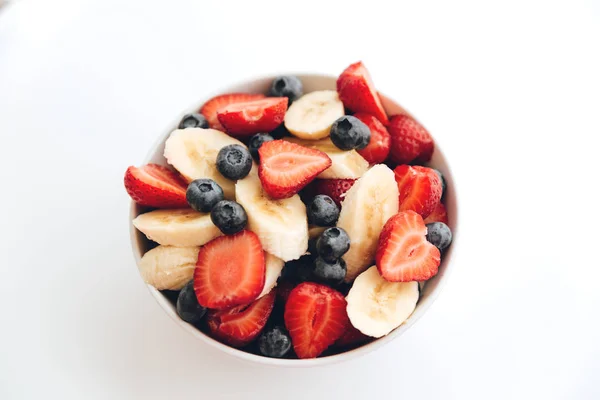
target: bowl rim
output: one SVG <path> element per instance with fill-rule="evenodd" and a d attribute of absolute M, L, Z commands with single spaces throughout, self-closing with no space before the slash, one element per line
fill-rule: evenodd
<path fill-rule="evenodd" d="M 149 285 L 145 285 L 155 300 L 169 317 L 182 329 L 212 347 L 236 359 L 255 364 L 279 367 L 308 367 L 329 365 L 358 358 L 378 349 L 389 343 L 400 336 L 411 327 L 426 313 L 442 291 L 450 276 L 456 257 L 457 239 L 459 235 L 459 193 L 454 175 L 451 166 L 434 137 L 435 149 L 451 177 L 455 207 L 452 249 L 451 254 L 447 254 L 444 275 L 426 299 L 419 301 L 418 306 L 406 322 L 385 336 L 356 348 L 345 352 L 325 357 L 310 359 L 284 359 L 270 358 L 246 352 L 219 342 L 190 324 L 180 319 L 172 305 L 160 291 Z M 195 102 L 165 128 L 145 156 L 142 165 L 149 163 L 171 133 L 185 114 L 197 112 L 206 101 L 220 94 L 233 92 L 232 88 L 238 88 L 245 85 L 272 79 L 283 74 L 268 74 L 251 76 L 227 85 Z M 137 268 L 141 258 L 141 252 L 137 245 L 137 231 L 132 222 L 136 216 L 136 203 L 131 199 L 128 220 L 132 251 Z M 336 80 L 336 76 L 327 74 L 307 72 L 293 74 L 302 80 L 309 79 L 315 79 Z M 406 109 L 384 93 L 378 92 L 380 97 L 388 102 Z"/>

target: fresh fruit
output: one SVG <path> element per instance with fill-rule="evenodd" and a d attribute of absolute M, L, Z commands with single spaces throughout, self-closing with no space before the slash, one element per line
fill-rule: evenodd
<path fill-rule="evenodd" d="M 287 97 L 289 100 L 289 104 L 301 97 L 303 93 L 303 87 L 302 83 L 298 77 L 294 76 L 277 76 L 273 81 L 269 90 L 269 96 L 278 97 Z"/>
<path fill-rule="evenodd" d="M 288 281 L 283 281 L 277 285 L 276 290 L 277 301 L 284 306 L 285 306 L 286 303 L 292 290 L 295 288 L 296 284 L 292 282 Z"/>
<path fill-rule="evenodd" d="M 438 169 L 434 169 L 434 170 L 438 175 L 440 178 L 442 185 L 442 198 L 446 190 L 447 184 L 444 175 Z"/>
<path fill-rule="evenodd" d="M 145 282 L 159 290 L 181 290 L 192 278 L 199 249 L 198 247 L 184 247 L 162 246 L 162 245 L 150 250 L 144 254 L 138 264 L 140 273 Z"/>
<path fill-rule="evenodd" d="M 275 297 L 275 293 L 272 292 L 267 295 L 247 305 L 243 305 L 224 310 L 210 310 L 207 315 L 207 323 L 212 336 L 221 341 L 235 347 L 242 347 L 253 341 L 261 332 L 264 328 L 273 309 Z"/>
<path fill-rule="evenodd" d="M 337 226 L 345 230 L 349 237 L 351 242 L 349 251 L 343 257 L 347 265 L 347 272 L 346 281 L 349 282 L 371 265 L 374 259 L 380 232 L 387 220 L 398 212 L 398 188 L 395 182 L 393 173 L 386 165 L 375 165 L 360 178 L 359 178 L 345 196 Z"/>
<path fill-rule="evenodd" d="M 250 138 L 248 145 L 250 153 L 255 161 L 259 162 L 259 157 L 258 150 L 263 143 L 274 140 L 273 136 L 269 134 L 265 133 L 258 133 Z"/>
<path fill-rule="evenodd" d="M 440 252 L 447 248 L 451 244 L 452 240 L 452 233 L 449 227 L 445 223 L 441 222 L 434 222 L 426 225 L 427 231 L 426 238 L 428 242 L 432 244 L 439 249 Z"/>
<path fill-rule="evenodd" d="M 372 339 L 371 337 L 365 335 L 349 323 L 344 334 L 334 343 L 338 347 L 343 348 L 355 346 L 366 343 Z"/>
<path fill-rule="evenodd" d="M 204 245 L 199 251 L 194 276 L 194 288 L 198 301 L 202 306 L 213 309 L 224 309 L 249 303 L 256 299 L 263 289 L 265 280 L 265 255 L 259 240 L 253 232 L 246 230 L 231 236 L 222 236 Z"/>
<path fill-rule="evenodd" d="M 149 239 L 162 245 L 168 245 L 180 247 L 201 246 L 215 238 L 221 236 L 221 232 L 212 222 L 209 214 L 201 213 L 191 209 L 180 209 L 157 210 L 141 214 L 132 221 L 133 225 Z"/>
<path fill-rule="evenodd" d="M 284 266 L 284 261 L 277 257 L 265 252 L 265 281 L 262 292 L 259 294 L 258 298 L 262 297 L 267 294 L 277 285 L 277 281 L 281 274 L 282 270 Z"/>
<path fill-rule="evenodd" d="M 365 335 L 378 338 L 386 335 L 399 326 L 412 314 L 419 298 L 418 282 L 414 281 L 408 282 L 389 282 L 380 276 L 376 267 L 372 266 L 357 277 L 347 297 L 347 314 L 353 326 Z"/>
<path fill-rule="evenodd" d="M 224 147 L 228 145 L 235 144 L 242 145 L 242 143 L 222 132 L 212 129 L 189 128 L 184 130 L 175 130 L 166 141 L 164 155 L 168 162 L 186 178 L 188 182 L 197 179 L 204 178 L 214 180 L 222 189 L 226 199 L 234 199 L 234 187 L 235 183 L 221 175 L 217 169 L 216 164 L 218 152 Z"/>
<path fill-rule="evenodd" d="M 291 348 L 292 343 L 291 339 L 284 328 L 280 326 L 276 326 L 263 332 L 258 339 L 258 345 L 260 353 L 264 356 L 274 358 L 282 358 L 288 353 Z"/>
<path fill-rule="evenodd" d="M 275 140 L 263 144 L 259 150 L 260 161 L 259 168 L 259 176 L 264 189 L 273 199 L 282 199 L 290 197 L 296 194 L 319 174 L 331 166 L 331 159 L 324 153 L 318 150 L 308 148 L 289 142 L 281 140 Z"/>
<path fill-rule="evenodd" d="M 344 199 L 347 192 L 352 186 L 355 183 L 356 179 L 317 179 L 311 184 L 310 191 L 316 194 L 323 194 L 331 197 L 338 206 L 341 206 L 341 204 Z"/>
<path fill-rule="evenodd" d="M 350 249 L 350 239 L 347 233 L 341 228 L 335 227 L 326 229 L 323 233 L 317 240 L 316 247 L 318 255 L 324 259 L 324 260 L 332 262 L 341 257 Z"/>
<path fill-rule="evenodd" d="M 330 167 L 317 176 L 317 178 L 324 179 L 355 179 L 360 177 L 368 170 L 369 166 L 368 162 L 355 150 L 348 151 L 344 151 L 336 147 L 333 143 L 330 138 L 321 139 L 316 141 L 306 140 L 291 137 L 287 137 L 282 140 L 291 142 L 306 147 L 318 150 L 324 152 L 330 158 L 332 163 Z"/>
<path fill-rule="evenodd" d="M 265 193 L 255 169 L 245 178 L 238 181 L 235 187 L 237 201 L 245 208 L 248 218 L 248 228 L 257 234 L 265 251 L 285 261 L 297 259 L 306 252 L 308 244 L 308 232 L 306 208 L 298 195 L 282 200 L 273 200 Z"/>
<path fill-rule="evenodd" d="M 205 308 L 199 304 L 195 293 L 193 280 L 190 280 L 179 293 L 176 305 L 176 311 L 180 318 L 188 323 L 195 324 L 199 323 L 206 313 L 206 308 Z"/>
<path fill-rule="evenodd" d="M 354 117 L 362 121 L 369 129 L 371 133 L 369 144 L 363 149 L 357 151 L 367 161 L 372 165 L 382 163 L 386 160 L 390 153 L 391 137 L 384 125 L 375 117 L 369 114 L 363 113 L 355 113 Z"/>
<path fill-rule="evenodd" d="M 309 223 L 319 226 L 334 226 L 338 219 L 340 211 L 338 207 L 335 203 L 332 198 L 326 195 L 316 195 L 307 205 L 307 214 Z"/>
<path fill-rule="evenodd" d="M 335 120 L 344 115 L 344 107 L 336 92 L 331 90 L 323 90 L 309 93 L 299 98 L 291 104 L 285 115 L 284 124 L 288 131 L 293 135 L 299 138 L 310 140 L 315 140 L 324 138 L 329 136 L 330 129 Z"/>
<path fill-rule="evenodd" d="M 190 114 L 186 114 L 182 119 L 179 124 L 178 129 L 195 128 L 201 128 L 205 129 L 209 128 L 209 124 L 206 118 L 202 114 L 196 113 L 192 113 Z"/>
<path fill-rule="evenodd" d="M 431 159 L 434 149 L 434 145 L 433 138 L 421 124 L 407 115 L 396 115 L 391 117 L 388 129 L 391 137 L 390 160 L 396 164 L 425 163 Z"/>
<path fill-rule="evenodd" d="M 304 255 L 297 260 L 293 260 L 286 263 L 281 274 L 282 280 L 290 282 L 299 283 L 308 281 L 312 279 L 312 272 L 314 268 L 314 257 L 311 255 Z"/>
<path fill-rule="evenodd" d="M 401 165 L 395 168 L 394 172 L 399 191 L 399 211 L 406 211 L 411 210 L 416 212 L 425 218 L 434 211 L 441 199 L 442 191 L 442 184 L 440 179 L 436 172 L 430 168 L 419 166 Z"/>
<path fill-rule="evenodd" d="M 216 164 L 218 170 L 222 175 L 228 179 L 233 180 L 241 179 L 248 175 L 252 167 L 252 158 L 248 149 L 242 145 L 234 144 L 223 147 L 218 154 Z"/>
<path fill-rule="evenodd" d="M 328 228 L 319 226 L 309 225 L 308 230 L 309 239 L 315 239 L 316 242 L 316 239 Z"/>
<path fill-rule="evenodd" d="M 200 110 L 200 111 L 207 119 L 211 128 L 221 131 L 225 130 L 218 120 L 217 113 L 218 110 L 228 105 L 238 103 L 242 103 L 261 99 L 265 97 L 264 95 L 260 94 L 236 93 L 231 93 L 229 94 L 220 95 L 211 99 L 204 104 Z"/>
<path fill-rule="evenodd" d="M 199 212 L 209 213 L 211 210 L 219 201 L 224 200 L 224 194 L 222 189 L 213 179 L 198 179 L 191 182 L 188 186 L 186 193 L 186 199 L 191 208 Z"/>
<path fill-rule="evenodd" d="M 248 218 L 243 206 L 234 201 L 226 200 L 222 200 L 214 206 L 210 213 L 210 217 L 215 226 L 222 232 L 227 235 L 231 235 L 242 231 L 246 226 L 248 222 Z"/>
<path fill-rule="evenodd" d="M 342 294 L 326 286 L 313 283 L 305 282 L 293 289 L 285 306 L 285 324 L 290 334 L 295 352 L 301 359 L 317 357 L 338 339 L 343 334 L 348 322 L 348 317 L 346 313 L 346 301 Z"/>
<path fill-rule="evenodd" d="M 241 103 L 232 103 L 217 110 L 217 116 L 220 122 L 229 134 L 242 137 L 249 136 L 261 132 L 269 132 L 275 129 L 283 122 L 289 99 L 280 97 L 272 97 Z"/>
<path fill-rule="evenodd" d="M 448 218 L 446 209 L 443 203 L 439 202 L 438 204 L 431 214 L 424 219 L 424 223 L 427 224 L 434 222 L 442 222 L 446 224 L 448 224 Z"/>
<path fill-rule="evenodd" d="M 369 127 L 360 120 L 352 116 L 343 116 L 336 120 L 332 125 L 330 133 L 332 142 L 339 148 L 342 150 L 360 150 L 366 148 L 370 141 L 371 135 Z"/>
<path fill-rule="evenodd" d="M 140 205 L 161 208 L 175 208 L 186 207 L 185 194 L 186 186 L 185 181 L 174 172 L 163 166 L 155 164 L 148 164 L 139 168 L 131 166 L 127 169 L 124 179 L 124 184 L 127 192 L 134 201 Z"/>
<path fill-rule="evenodd" d="M 320 257 L 317 257 L 314 262 L 313 277 L 319 282 L 330 286 L 334 286 L 342 283 L 346 275 L 347 270 L 346 265 L 343 259 L 338 259 L 331 261 L 327 261 Z"/>
<path fill-rule="evenodd" d="M 388 119 L 378 94 L 375 89 L 372 79 L 368 71 L 361 61 L 351 65 L 341 73 L 337 81 L 337 89 L 339 96 L 345 107 L 354 112 L 364 112 L 373 115 L 383 123 L 387 125 Z"/>
<path fill-rule="evenodd" d="M 392 282 L 398 282 L 421 281 L 429 279 L 437 274 L 440 261 L 440 250 L 426 240 L 427 229 L 421 216 L 413 211 L 404 211 L 397 214 L 388 220 L 381 233 L 376 254 L 376 263 L 378 271 L 385 280 Z"/>

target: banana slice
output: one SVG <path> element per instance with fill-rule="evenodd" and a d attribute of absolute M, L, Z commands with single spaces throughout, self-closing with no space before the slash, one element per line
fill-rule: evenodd
<path fill-rule="evenodd" d="M 308 230 L 306 208 L 298 194 L 286 199 L 272 200 L 263 190 L 255 168 L 251 172 L 246 178 L 239 180 L 235 186 L 235 193 L 237 200 L 244 208 L 248 216 L 248 228 L 258 235 L 265 251 L 285 261 L 297 259 L 306 252 L 308 245 Z"/>
<path fill-rule="evenodd" d="M 243 145 L 241 142 L 220 131 L 212 129 L 190 128 L 173 131 L 165 144 L 165 148 L 164 155 L 168 162 L 176 169 L 190 182 L 195 179 L 204 178 L 212 179 L 221 186 L 224 192 L 225 198 L 234 200 L 235 189 L 234 188 L 235 182 L 227 179 L 220 174 L 216 167 L 216 160 L 219 150 L 225 146 L 233 144 Z"/>
<path fill-rule="evenodd" d="M 133 225 L 151 240 L 163 245 L 167 245 L 179 247 L 197 246 L 201 246 L 215 238 L 221 235 L 220 231 L 213 223 L 209 214 L 200 213 L 191 209 L 178 209 L 174 210 L 157 210 L 142 214 L 133 220 Z"/>
<path fill-rule="evenodd" d="M 379 164 L 374 166 L 358 179 L 347 193 L 343 202 L 337 226 L 344 229 L 349 235 L 351 241 L 350 250 L 342 257 L 347 265 L 346 282 L 351 281 L 373 263 L 380 233 L 387 220 L 398 212 L 399 204 L 399 191 L 392 171 L 387 166 Z"/>
<path fill-rule="evenodd" d="M 316 177 L 323 179 L 355 179 L 360 177 L 369 169 L 369 164 L 356 150 L 344 151 L 335 146 L 331 140 L 327 138 L 316 141 L 306 140 L 290 137 L 286 137 L 285 140 L 307 147 L 316 149 L 324 152 L 329 156 L 332 161 L 332 165 Z"/>
<path fill-rule="evenodd" d="M 270 254 L 265 252 L 265 283 L 262 291 L 258 298 L 262 297 L 270 292 L 277 284 L 277 280 L 279 277 L 284 266 L 284 261 Z"/>
<path fill-rule="evenodd" d="M 292 103 L 286 113 L 284 120 L 285 127 L 294 135 L 300 138 L 311 140 L 317 140 L 329 136 L 331 125 L 339 118 L 343 116 L 345 112 L 343 104 L 339 98 L 337 92 L 332 90 L 322 90 L 313 92 L 306 94 Z"/>
<path fill-rule="evenodd" d="M 357 277 L 347 297 L 347 314 L 353 326 L 366 335 L 378 338 L 386 335 L 399 326 L 412 314 L 419 298 L 418 282 L 389 282 L 383 279 L 377 270 L 376 266 L 372 266 Z"/>
<path fill-rule="evenodd" d="M 192 279 L 198 256 L 199 247 L 181 247 L 163 246 L 161 245 L 145 253 L 139 264 L 139 270 L 141 275 L 145 282 L 159 290 L 180 290 L 188 282 Z"/>

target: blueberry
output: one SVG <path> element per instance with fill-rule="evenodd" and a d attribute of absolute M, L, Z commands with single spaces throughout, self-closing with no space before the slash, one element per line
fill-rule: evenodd
<path fill-rule="evenodd" d="M 447 248 L 451 244 L 452 240 L 452 234 L 450 229 L 445 223 L 439 222 L 434 222 L 426 225 L 427 229 L 427 233 L 426 237 L 429 242 L 437 247 L 441 251 Z"/>
<path fill-rule="evenodd" d="M 229 235 L 239 232 L 245 228 L 248 222 L 247 215 L 243 207 L 238 202 L 227 200 L 222 200 L 214 206 L 211 212 L 211 220 L 224 234 Z"/>
<path fill-rule="evenodd" d="M 314 262 L 313 264 L 314 257 L 310 255 L 304 255 L 297 260 L 293 260 L 286 263 L 281 274 L 281 280 L 300 283 L 312 280 L 311 279 Z"/>
<path fill-rule="evenodd" d="M 177 301 L 176 310 L 181 319 L 192 324 L 197 324 L 206 313 L 206 309 L 199 304 L 194 289 L 193 281 L 189 281 L 180 292 Z"/>
<path fill-rule="evenodd" d="M 339 259 L 329 262 L 320 257 L 315 259 L 313 274 L 314 278 L 320 282 L 329 285 L 334 286 L 342 283 L 346 275 L 347 269 L 345 261 L 343 259 Z"/>
<path fill-rule="evenodd" d="M 316 245 L 318 255 L 325 260 L 332 262 L 341 257 L 350 249 L 350 239 L 346 231 L 341 228 L 333 227 L 325 230 L 318 239 Z"/>
<path fill-rule="evenodd" d="M 317 254 L 317 249 L 316 244 L 317 242 L 317 238 L 310 238 L 308 242 L 308 249 L 307 251 L 311 254 L 309 255 L 316 256 Z"/>
<path fill-rule="evenodd" d="M 292 136 L 283 123 L 280 125 L 272 131 L 271 130 L 270 134 L 274 139 L 280 139 L 284 137 L 287 137 Z"/>
<path fill-rule="evenodd" d="M 330 134 L 332 142 L 339 148 L 343 150 L 364 149 L 369 144 L 371 135 L 370 128 L 356 117 L 346 115 L 336 120 L 331 127 Z"/>
<path fill-rule="evenodd" d="M 435 169 L 433 170 L 437 173 L 441 180 L 442 184 L 442 195 L 445 193 L 446 189 L 446 182 L 445 178 L 441 172 L 440 170 Z"/>
<path fill-rule="evenodd" d="M 301 81 L 297 77 L 293 76 L 279 76 L 273 80 L 269 92 L 269 96 L 278 97 L 288 97 L 290 103 L 302 96 L 303 92 L 303 86 Z"/>
<path fill-rule="evenodd" d="M 272 136 L 266 133 L 258 133 L 250 138 L 249 143 L 248 141 L 248 146 L 250 153 L 254 159 L 258 162 L 259 160 L 259 156 L 258 151 L 262 144 L 269 141 L 273 141 L 274 139 Z"/>
<path fill-rule="evenodd" d="M 206 119 L 202 114 L 196 113 L 192 113 L 190 114 L 186 114 L 182 119 L 179 124 L 178 129 L 194 128 L 203 128 L 205 129 L 209 127 L 208 121 Z"/>
<path fill-rule="evenodd" d="M 324 195 L 317 195 L 311 200 L 307 206 L 307 214 L 309 223 L 319 226 L 332 226 L 337 222 L 340 212 L 338 207 L 331 197 Z"/>
<path fill-rule="evenodd" d="M 221 187 L 216 182 L 211 179 L 198 179 L 191 182 L 188 187 L 186 193 L 186 199 L 191 208 L 199 212 L 208 213 L 220 201 L 224 199 L 224 193 Z"/>
<path fill-rule="evenodd" d="M 263 332 L 258 339 L 259 352 L 266 357 L 281 358 L 287 354 L 291 347 L 291 340 L 288 334 L 284 328 L 280 326 L 276 326 Z"/>
<path fill-rule="evenodd" d="M 237 180 L 246 177 L 250 171 L 252 166 L 252 158 L 249 151 L 244 146 L 236 144 L 223 147 L 218 154 L 216 164 L 218 171 L 225 177 L 232 180 Z"/>

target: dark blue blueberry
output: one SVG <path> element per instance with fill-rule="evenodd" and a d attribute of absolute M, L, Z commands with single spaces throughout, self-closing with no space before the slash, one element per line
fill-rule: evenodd
<path fill-rule="evenodd" d="M 301 81 L 295 76 L 279 76 L 273 80 L 268 95 L 274 97 L 288 97 L 290 103 L 302 96 L 303 92 L 303 86 Z"/>
<path fill-rule="evenodd" d="M 291 347 L 291 338 L 283 327 L 279 326 L 272 327 L 274 328 L 263 331 L 258 340 L 259 351 L 263 356 L 274 358 L 280 358 L 285 356 L 289 351 Z"/>
<path fill-rule="evenodd" d="M 206 119 L 202 114 L 196 113 L 192 113 L 190 114 L 186 114 L 182 119 L 179 124 L 178 129 L 194 128 L 203 128 L 205 129 L 209 127 L 208 121 Z"/>
<path fill-rule="evenodd" d="M 331 197 L 324 195 L 317 195 L 311 200 L 307 206 L 307 214 L 309 223 L 319 226 L 333 226 L 337 222 L 340 212 L 338 207 Z"/>
<path fill-rule="evenodd" d="M 447 248 L 451 244 L 452 240 L 452 234 L 450 229 L 445 223 L 439 222 L 434 222 L 426 225 L 427 229 L 427 233 L 426 237 L 429 242 L 437 247 L 441 251 Z"/>
<path fill-rule="evenodd" d="M 248 141 L 248 146 L 250 153 L 254 159 L 258 162 L 259 160 L 259 155 L 258 151 L 261 145 L 266 142 L 275 140 L 272 136 L 266 133 L 258 133 L 250 138 L 249 143 Z"/>
<path fill-rule="evenodd" d="M 435 169 L 433 170 L 437 173 L 441 180 L 442 184 L 442 197 L 445 192 L 447 187 L 445 178 L 441 172 L 439 170 Z"/>
<path fill-rule="evenodd" d="M 224 199 L 224 194 L 222 189 L 216 182 L 211 179 L 198 179 L 191 182 L 188 187 L 186 193 L 186 199 L 191 208 L 199 212 L 208 213 L 220 201 Z"/>
<path fill-rule="evenodd" d="M 318 255 L 325 260 L 332 262 L 341 257 L 350 249 L 350 239 L 346 231 L 341 228 L 333 227 L 325 230 L 318 239 L 316 245 Z"/>
<path fill-rule="evenodd" d="M 317 249 L 316 245 L 317 241 L 318 238 L 310 238 L 308 242 L 308 251 L 310 254 L 311 255 L 316 257 L 317 255 Z"/>
<path fill-rule="evenodd" d="M 297 260 L 293 260 L 286 263 L 281 274 L 280 279 L 284 281 L 299 283 L 309 281 L 311 280 L 313 267 L 314 263 L 314 258 L 310 255 L 304 255 Z"/>
<path fill-rule="evenodd" d="M 347 269 L 345 261 L 341 258 L 331 262 L 329 262 L 320 257 L 315 259 L 313 275 L 316 280 L 322 283 L 332 286 L 338 285 L 342 283 L 346 275 Z"/>
<path fill-rule="evenodd" d="M 231 180 L 237 180 L 246 177 L 252 168 L 252 158 L 250 152 L 244 146 L 236 144 L 223 147 L 218 154 L 216 164 L 218 171 L 225 177 Z"/>
<path fill-rule="evenodd" d="M 214 206 L 211 212 L 211 220 L 224 234 L 231 235 L 241 231 L 246 227 L 248 221 L 246 212 L 240 204 L 234 201 L 226 200 L 222 200 Z"/>
<path fill-rule="evenodd" d="M 369 144 L 371 135 L 370 128 L 356 117 L 346 115 L 338 119 L 332 124 L 330 132 L 331 139 L 335 146 L 343 150 L 364 149 Z"/>
<path fill-rule="evenodd" d="M 194 289 L 193 281 L 189 281 L 180 292 L 177 301 L 176 310 L 181 319 L 192 324 L 197 324 L 202 319 L 206 312 L 206 309 L 199 304 Z"/>
<path fill-rule="evenodd" d="M 271 130 L 270 134 L 274 139 L 280 139 L 284 137 L 287 137 L 292 136 L 283 123 L 280 125 L 272 131 Z"/>

